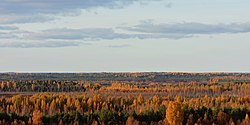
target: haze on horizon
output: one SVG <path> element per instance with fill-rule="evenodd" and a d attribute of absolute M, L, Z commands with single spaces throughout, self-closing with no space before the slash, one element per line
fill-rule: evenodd
<path fill-rule="evenodd" d="M 212 0 L 208 1 L 202 0 L 191 0 L 187 1 L 179 0 L 147 0 L 143 1 L 135 0 L 83 0 L 19 0 L 2 0 L 0 6 L 0 72 L 124 72 L 128 71 L 137 72 L 143 71 L 196 72 L 250 72 L 250 19 L 249 12 L 250 1 L 246 0 Z"/>

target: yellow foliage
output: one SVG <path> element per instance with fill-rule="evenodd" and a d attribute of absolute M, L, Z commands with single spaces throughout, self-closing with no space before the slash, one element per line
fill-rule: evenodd
<path fill-rule="evenodd" d="M 184 116 L 184 112 L 182 106 L 180 102 L 175 102 L 171 101 L 168 106 L 167 110 L 166 111 L 166 116 L 167 120 L 170 125 L 182 125 L 182 123 Z"/>
<path fill-rule="evenodd" d="M 33 118 L 32 116 L 33 123 L 34 125 L 38 125 L 42 124 L 42 119 L 41 121 L 42 114 L 39 110 L 35 110 L 33 113 Z"/>

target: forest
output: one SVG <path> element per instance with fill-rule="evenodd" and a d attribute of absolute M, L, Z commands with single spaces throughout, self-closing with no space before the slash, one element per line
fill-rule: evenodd
<path fill-rule="evenodd" d="M 54 124 L 65 125 L 250 125 L 250 74 L 246 73 L 176 73 L 154 72 L 147 72 L 143 73 L 0 73 L 0 124 L 23 125 L 50 125 Z"/>

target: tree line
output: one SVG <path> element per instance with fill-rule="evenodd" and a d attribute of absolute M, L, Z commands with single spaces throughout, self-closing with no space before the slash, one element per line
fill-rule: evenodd
<path fill-rule="evenodd" d="M 221 125 L 249 125 L 250 105 L 250 85 L 248 81 L 227 81 L 216 78 L 200 82 L 194 81 L 173 83 L 152 81 L 125 81 L 101 80 L 97 81 L 79 80 L 21 80 L 17 81 L 13 80 L 4 80 L 0 82 L 0 124 L 26 125 L 53 124 L 58 124 L 62 125 L 66 124 L 79 125 L 83 124 L 90 125 L 112 125 L 114 124 L 123 125 L 193 125 L 197 124 L 208 125 L 216 124 Z"/>
<path fill-rule="evenodd" d="M 177 96 L 173 98 L 168 96 L 164 97 L 154 96 L 146 99 L 140 94 L 135 97 L 110 97 L 105 97 L 98 94 L 91 97 L 84 95 L 86 94 L 62 93 L 44 93 L 40 94 L 35 94 L 31 96 L 24 96 L 18 95 L 11 97 L 0 97 L 0 124 L 105 124 L 122 124 L 133 124 L 143 125 L 156 124 L 161 125 L 165 124 L 174 125 L 186 124 L 190 125 L 197 124 L 204 124 L 208 125 L 213 124 L 223 125 L 230 124 L 237 124 L 246 125 L 250 123 L 249 119 L 250 111 L 249 109 L 250 105 L 250 97 L 243 97 L 241 98 L 229 96 L 207 97 L 209 96 L 194 98 L 188 98 Z"/>

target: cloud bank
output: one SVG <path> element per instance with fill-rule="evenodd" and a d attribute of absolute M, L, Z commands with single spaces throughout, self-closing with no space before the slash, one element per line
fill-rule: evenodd
<path fill-rule="evenodd" d="M 128 44 L 121 44 L 119 45 L 110 45 L 107 47 L 112 48 L 126 48 L 131 46 Z"/>
<path fill-rule="evenodd" d="M 204 35 L 227 33 L 245 33 L 250 32 L 250 23 L 244 23 L 238 24 L 234 23 L 230 24 L 213 24 L 191 23 L 187 23 L 165 24 L 160 24 L 146 23 L 128 27 L 118 27 L 114 29 L 110 28 L 96 28 L 74 29 L 66 28 L 45 30 L 40 32 L 34 33 L 30 33 L 25 36 L 25 39 L 44 40 L 81 40 L 88 41 L 103 40 L 126 39 L 132 38 L 145 39 L 157 39 L 161 38 L 176 39 L 191 37 L 195 35 L 206 34 Z M 122 29 L 128 33 L 117 32 L 116 29 Z"/>
<path fill-rule="evenodd" d="M 0 30 L 18 30 L 19 28 L 15 26 L 0 26 Z"/>
<path fill-rule="evenodd" d="M 133 37 L 133 36 L 127 34 L 117 33 L 112 29 L 108 28 L 95 28 L 77 29 L 64 28 L 60 29 L 55 29 L 45 30 L 40 32 L 34 33 L 30 33 L 23 37 L 26 39 L 41 40 L 76 40 L 93 41 L 106 39 L 105 40 L 121 39 L 125 39 Z"/>
<path fill-rule="evenodd" d="M 0 6 L 0 14 L 33 14 L 42 13 L 47 14 L 56 13 L 60 13 L 69 12 L 73 10 L 82 9 L 87 9 L 96 7 L 115 8 L 121 8 L 127 5 L 131 4 L 138 0 L 118 0 L 120 1 L 114 0 L 2 0 Z"/>
<path fill-rule="evenodd" d="M 180 34 L 185 36 L 186 35 L 205 34 L 209 34 L 228 33 L 243 33 L 250 32 L 250 23 L 242 23 L 222 24 L 207 24 L 191 22 L 185 23 L 165 24 L 154 24 L 150 22 L 146 22 L 144 23 L 130 27 L 126 27 L 122 29 L 128 29 L 126 30 L 142 33 L 161 34 Z"/>
<path fill-rule="evenodd" d="M 120 1 L 114 0 L 2 0 L 0 6 L 0 24 L 13 24 L 24 23 L 45 22 L 50 21 L 56 19 L 50 16 L 51 15 L 59 14 L 64 15 L 75 15 L 80 14 L 80 10 L 95 8 L 99 7 L 113 9 L 122 8 L 132 4 L 136 1 L 139 1 L 137 0 L 118 0 Z"/>
<path fill-rule="evenodd" d="M 41 41 L 43 42 L 39 41 L 28 41 L 30 42 L 24 41 L 26 42 L 22 41 L 14 41 L 16 42 L 10 41 L 1 41 L 0 43 L 0 47 L 5 48 L 50 48 L 63 47 L 78 46 L 84 44 L 84 43 L 73 41 Z"/>
<path fill-rule="evenodd" d="M 132 26 L 112 28 L 80 28 L 78 29 L 66 28 L 50 29 L 41 31 L 33 32 L 27 32 L 23 31 L 17 32 L 18 28 L 10 26 L 0 26 L 0 39 L 10 39 L 14 38 L 29 41 L 31 42 L 19 42 L 19 41 L 7 43 L 8 42 L 2 42 L 0 47 L 20 47 L 24 48 L 33 47 L 57 47 L 74 46 L 78 46 L 82 45 L 81 43 L 93 41 L 107 40 L 128 39 L 180 39 L 187 38 L 195 36 L 203 35 L 220 34 L 248 33 L 250 32 L 250 23 L 243 23 L 221 24 L 207 24 L 191 22 L 187 23 L 163 24 L 156 24 L 147 22 Z M 119 46 L 109 46 L 114 48 Z M 2 32 L 5 30 L 10 32 Z M 36 42 L 38 41 L 46 41 L 44 42 Z M 121 33 L 121 30 L 126 31 Z"/>

